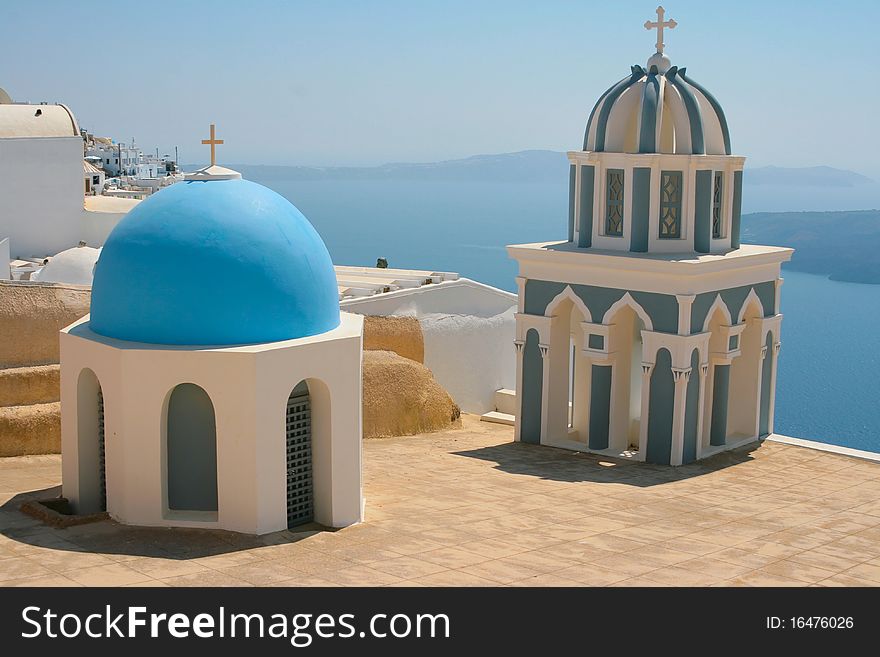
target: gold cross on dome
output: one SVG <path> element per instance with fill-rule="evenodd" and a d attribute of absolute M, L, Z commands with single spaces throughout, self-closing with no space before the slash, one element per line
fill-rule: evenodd
<path fill-rule="evenodd" d="M 202 140 L 201 143 L 206 145 L 210 145 L 211 151 L 211 166 L 214 166 L 216 164 L 215 157 L 215 146 L 224 144 L 224 140 L 220 139 L 221 140 L 215 139 L 215 124 L 211 123 L 210 126 L 210 138 L 206 140 Z"/>
<path fill-rule="evenodd" d="M 657 37 L 656 48 L 658 54 L 662 54 L 664 50 L 665 45 L 663 41 L 663 34 L 664 28 L 674 29 L 677 25 L 677 22 L 673 19 L 669 19 L 668 21 L 664 21 L 665 11 L 661 5 L 656 9 L 657 17 L 657 22 L 646 21 L 644 25 L 646 30 L 657 29 Z"/>

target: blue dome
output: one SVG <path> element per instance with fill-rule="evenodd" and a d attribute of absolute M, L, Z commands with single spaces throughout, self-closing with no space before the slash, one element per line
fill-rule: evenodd
<path fill-rule="evenodd" d="M 90 328 L 98 334 L 123 340 L 172 345 L 227 345 L 271 342 L 320 334 L 340 325 L 337 280 L 325 243 L 301 212 L 283 197 L 261 185 L 241 179 L 179 182 L 153 195 L 134 208 L 111 232 L 96 265 L 92 293 Z"/>

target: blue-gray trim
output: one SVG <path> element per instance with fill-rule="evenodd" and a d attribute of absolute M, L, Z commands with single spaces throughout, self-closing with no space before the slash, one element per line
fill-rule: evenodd
<path fill-rule="evenodd" d="M 678 301 L 674 295 L 634 291 L 629 291 L 634 300 L 644 308 L 651 320 L 655 331 L 670 333 L 678 333 Z M 594 322 L 601 323 L 603 316 L 613 304 L 625 295 L 629 290 L 607 288 L 576 284 L 569 285 L 574 292 L 585 304 L 590 311 Z M 526 282 L 524 308 L 525 314 L 544 315 L 549 303 L 569 284 L 560 282 L 531 279 Z"/>
<path fill-rule="evenodd" d="M 683 81 L 681 75 L 676 75 L 671 69 L 666 75 L 668 81 L 675 89 L 679 91 L 683 99 L 689 120 L 691 140 L 691 154 L 705 154 L 705 148 L 702 119 L 701 111 L 697 100 L 687 83 Z"/>
<path fill-rule="evenodd" d="M 602 94 L 592 109 L 588 119 L 584 140 L 583 150 L 588 150 L 588 140 L 591 126 L 595 116 L 599 108 L 603 103 L 606 98 L 623 80 L 622 80 L 610 87 Z"/>
<path fill-rule="evenodd" d="M 590 248 L 592 240 L 594 192 L 595 174 L 595 167 L 591 165 L 582 165 L 580 173 L 581 177 L 579 214 L 578 217 L 578 228 L 579 232 L 578 241 L 578 247 L 583 248 Z"/>
<path fill-rule="evenodd" d="M 192 383 L 183 383 L 175 387 L 170 395 L 167 412 L 167 492 L 169 509 L 191 511 L 218 511 L 216 422 L 213 404 L 204 389 Z"/>
<path fill-rule="evenodd" d="M 769 423 L 770 400 L 772 389 L 772 367 L 774 343 L 774 337 L 772 332 L 768 332 L 765 344 L 766 352 L 762 365 L 762 372 L 759 421 L 759 435 L 764 436 L 770 434 Z"/>
<path fill-rule="evenodd" d="M 701 253 L 708 253 L 710 249 L 712 226 L 712 200 L 713 170 L 697 170 L 695 176 L 695 219 L 694 250 Z"/>
<path fill-rule="evenodd" d="M 738 249 L 741 243 L 741 220 L 742 196 L 743 172 L 740 170 L 734 172 L 733 205 L 731 219 L 731 248 Z"/>
<path fill-rule="evenodd" d="M 539 342 L 538 333 L 535 329 L 531 329 L 527 332 L 524 348 L 521 387 L 522 393 L 520 427 L 520 438 L 521 442 L 540 444 L 542 405 L 543 370 L 543 361 L 538 344 Z"/>
<path fill-rule="evenodd" d="M 590 449 L 600 450 L 609 448 L 609 438 L 611 395 L 612 367 L 593 364 L 591 372 L 591 391 L 589 425 L 589 437 L 588 444 Z"/>
<path fill-rule="evenodd" d="M 767 281 L 755 284 L 698 294 L 691 307 L 691 333 L 699 333 L 703 331 L 703 326 L 710 308 L 719 292 L 735 324 L 744 303 L 750 291 L 754 289 L 763 307 L 765 317 L 774 316 L 776 289 L 775 281 Z"/>
<path fill-rule="evenodd" d="M 595 334 L 589 334 L 588 341 L 588 348 L 593 349 L 600 350 L 604 348 L 605 339 L 603 335 Z"/>
<path fill-rule="evenodd" d="M 662 348 L 657 352 L 656 362 L 650 378 L 650 396 L 649 401 L 646 461 L 650 463 L 669 465 L 671 457 L 674 404 L 674 380 L 671 368 L 671 354 L 667 349 Z"/>
<path fill-rule="evenodd" d="M 595 148 L 595 152 L 603 152 L 605 148 L 605 140 L 607 128 L 607 123 L 613 106 L 616 101 L 627 89 L 644 76 L 644 71 L 639 67 L 633 67 L 633 71 L 630 77 L 620 81 L 607 96 L 598 117 Z"/>
<path fill-rule="evenodd" d="M 630 252 L 647 252 L 649 243 L 650 201 L 651 169 L 646 167 L 634 167 L 633 172 L 632 188 L 633 186 L 631 218 L 631 229 Z"/>
<path fill-rule="evenodd" d="M 652 73 L 647 78 L 643 90 L 640 123 L 639 153 L 656 153 L 656 134 L 658 109 L 660 98 L 660 84 L 656 75 Z"/>
<path fill-rule="evenodd" d="M 568 241 L 571 242 L 574 240 L 575 216 L 576 175 L 576 165 L 570 165 L 569 207 L 568 220 Z"/>
<path fill-rule="evenodd" d="M 724 445 L 726 441 L 728 410 L 728 401 L 730 378 L 730 365 L 714 365 L 714 374 L 712 412 L 710 430 L 710 445 L 717 446 Z"/>
<path fill-rule="evenodd" d="M 686 70 L 683 68 L 678 71 L 678 75 L 687 83 L 699 91 L 709 102 L 715 112 L 720 124 L 722 131 L 726 156 L 732 154 L 731 145 L 730 134 L 725 114 L 720 104 L 713 95 L 709 92 L 700 84 L 685 75 Z"/>
<path fill-rule="evenodd" d="M 693 349 L 690 364 L 691 372 L 686 391 L 686 406 L 684 422 L 684 428 L 682 462 L 684 464 L 696 461 L 698 434 L 698 424 L 700 397 L 699 393 L 700 387 L 700 360 L 698 350 Z"/>

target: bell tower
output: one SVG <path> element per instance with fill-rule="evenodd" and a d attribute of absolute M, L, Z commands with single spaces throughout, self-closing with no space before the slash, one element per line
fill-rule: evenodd
<path fill-rule="evenodd" d="M 781 319 L 778 302 L 781 263 L 791 258 L 792 249 L 740 244 L 743 157 L 732 154 L 728 122 L 719 101 L 681 67 L 673 65 L 665 50 L 665 32 L 679 25 L 658 6 L 656 21 L 646 21 L 645 28 L 657 31 L 656 52 L 602 94 L 588 116 L 582 151 L 570 151 L 568 241 L 509 246 L 509 255 L 519 262 L 517 332 L 517 440 L 674 465 L 685 463 L 752 441 L 772 432 L 776 367 Z"/>

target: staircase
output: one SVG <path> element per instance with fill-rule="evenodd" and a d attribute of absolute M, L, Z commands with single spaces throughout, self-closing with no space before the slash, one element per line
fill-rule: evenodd
<path fill-rule="evenodd" d="M 0 457 L 60 452 L 60 364 L 45 365 L 0 369 Z"/>
<path fill-rule="evenodd" d="M 481 416 L 481 420 L 484 421 L 508 425 L 515 425 L 516 397 L 516 391 L 508 389 L 500 389 L 495 392 L 495 410 L 486 413 Z"/>

